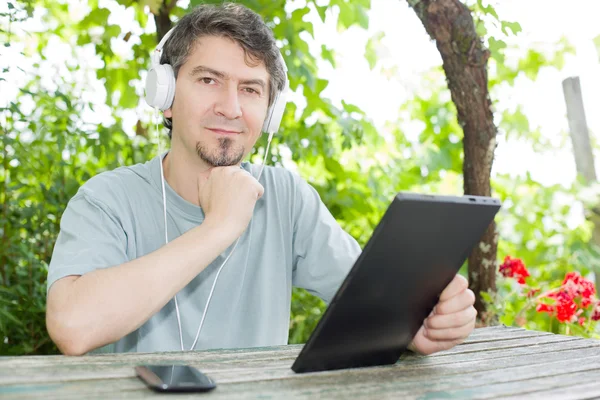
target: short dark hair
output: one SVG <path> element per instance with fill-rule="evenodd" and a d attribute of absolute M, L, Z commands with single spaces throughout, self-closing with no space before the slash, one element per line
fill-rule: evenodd
<path fill-rule="evenodd" d="M 172 66 L 176 79 L 181 66 L 185 63 L 198 39 L 207 36 L 225 37 L 235 41 L 243 48 L 246 60 L 250 65 L 262 62 L 266 67 L 269 74 L 269 106 L 273 103 L 276 91 L 284 90 L 285 80 L 285 72 L 279 60 L 279 51 L 272 32 L 257 13 L 242 5 L 233 3 L 224 3 L 219 5 L 209 4 L 198 5 L 178 22 L 164 45 L 160 63 L 164 64 L 168 63 Z M 172 118 L 164 118 L 164 124 L 169 130 L 169 139 L 172 134 Z"/>

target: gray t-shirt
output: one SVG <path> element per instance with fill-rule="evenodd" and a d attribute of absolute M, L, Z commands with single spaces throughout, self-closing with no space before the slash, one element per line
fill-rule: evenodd
<path fill-rule="evenodd" d="M 329 302 L 361 251 L 356 241 L 339 226 L 311 186 L 296 174 L 285 169 L 266 166 L 260 180 L 265 189 L 264 195 L 256 204 L 252 220 L 240 240 L 235 251 L 221 272 L 195 349 L 249 347 L 287 344 L 292 286 L 301 287 Z M 165 244 L 164 223 L 159 156 L 148 162 L 101 173 L 84 184 L 69 202 L 61 220 L 61 227 L 49 266 L 48 290 L 56 280 L 69 275 L 82 275 L 97 269 L 119 265 L 157 250 Z M 174 300 L 172 300 L 138 329 L 114 343 L 93 352 L 148 352 L 181 350 Z M 209 293 L 218 269 L 233 248 L 233 244 L 177 294 L 182 326 L 184 347 L 187 351 L 193 343 Z M 203 222 L 204 216 L 201 208 L 183 199 L 165 181 L 169 242 Z M 257 177 L 261 166 L 243 162 L 242 167 Z"/>

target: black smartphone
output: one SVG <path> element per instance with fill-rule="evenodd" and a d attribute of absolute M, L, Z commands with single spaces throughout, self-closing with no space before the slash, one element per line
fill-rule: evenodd
<path fill-rule="evenodd" d="M 183 365 L 141 365 L 135 367 L 136 375 L 152 389 L 159 392 L 206 392 L 215 389 L 216 385 L 214 381 L 194 367 Z"/>

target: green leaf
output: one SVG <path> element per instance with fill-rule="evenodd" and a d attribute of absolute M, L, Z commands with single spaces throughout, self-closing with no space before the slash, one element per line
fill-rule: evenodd
<path fill-rule="evenodd" d="M 328 80 L 322 79 L 317 79 L 316 81 L 315 92 L 317 95 L 319 94 L 328 86 L 329 82 Z"/>
<path fill-rule="evenodd" d="M 22 321 L 21 321 L 12 314 L 4 309 L 3 307 L 0 307 L 0 315 L 1 319 L 6 320 L 4 321 L 9 320 L 11 323 L 16 325 L 17 326 L 21 326 L 23 325 Z"/>
<path fill-rule="evenodd" d="M 489 304 L 494 302 L 493 301 L 492 296 L 491 297 L 490 293 L 482 291 L 480 294 L 483 300 Z"/>
<path fill-rule="evenodd" d="M 380 31 L 370 38 L 367 42 L 364 55 L 369 64 L 370 69 L 373 70 L 377 62 L 377 50 L 382 46 L 380 41 L 385 37 L 385 33 Z"/>
<path fill-rule="evenodd" d="M 87 16 L 80 21 L 79 25 L 79 29 L 85 32 L 86 31 L 93 26 L 105 26 L 109 15 L 110 15 L 110 11 L 105 8 L 96 8 L 91 11 Z"/>
<path fill-rule="evenodd" d="M 324 21 L 325 23 L 326 16 L 326 12 L 328 8 L 327 6 L 317 6 L 315 2 L 315 6 L 320 17 L 323 23 Z"/>
<path fill-rule="evenodd" d="M 478 21 L 476 25 L 476 31 L 477 35 L 481 37 L 485 37 L 487 34 L 487 29 L 484 23 L 480 21 Z"/>
<path fill-rule="evenodd" d="M 596 48 L 597 53 L 600 61 L 600 35 L 593 39 L 593 42 Z"/>
<path fill-rule="evenodd" d="M 335 55 L 334 51 L 328 48 L 324 45 L 322 45 L 321 48 L 321 57 L 325 60 L 329 61 L 332 66 L 334 67 L 336 66 L 335 59 Z"/>
<path fill-rule="evenodd" d="M 503 50 L 508 47 L 507 46 L 505 42 L 501 40 L 496 40 L 495 38 L 491 37 L 490 37 L 488 43 L 489 41 L 489 49 L 491 53 L 491 56 L 495 59 L 500 63 L 504 63 L 505 59 L 504 53 Z"/>
<path fill-rule="evenodd" d="M 345 2 L 342 2 L 337 4 L 339 8 L 338 25 L 338 30 L 343 30 L 349 28 L 352 24 L 356 22 L 355 9 Z"/>
<path fill-rule="evenodd" d="M 357 113 L 363 115 L 364 115 L 364 112 L 358 107 L 356 105 L 350 104 L 342 100 L 342 105 L 344 109 L 347 113 Z"/>
<path fill-rule="evenodd" d="M 490 4 L 486 6 L 484 6 L 482 0 L 477 0 L 476 6 L 473 8 L 477 11 L 485 15 L 489 15 L 493 17 L 495 20 L 499 20 L 499 17 L 494 7 Z"/>
<path fill-rule="evenodd" d="M 117 37 L 121 32 L 121 27 L 117 25 L 110 25 L 105 28 L 105 31 L 104 36 L 109 39 L 108 40 L 110 44 L 110 38 Z"/>
<path fill-rule="evenodd" d="M 358 25 L 365 30 L 369 28 L 369 17 L 367 11 L 364 7 L 358 6 L 357 7 L 358 21 Z"/>
<path fill-rule="evenodd" d="M 513 35 L 517 35 L 518 33 L 522 31 L 522 29 L 519 23 L 515 22 L 502 21 L 501 24 L 501 28 L 502 32 L 506 35 L 509 35 L 508 30 L 509 29 L 511 30 Z"/>

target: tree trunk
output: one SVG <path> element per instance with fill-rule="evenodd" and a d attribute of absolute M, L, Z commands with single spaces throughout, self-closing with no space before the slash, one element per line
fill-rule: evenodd
<path fill-rule="evenodd" d="M 582 178 L 586 183 L 591 184 L 597 182 L 594 159 L 589 132 L 587 124 L 580 82 L 579 77 L 572 77 L 563 80 L 563 90 L 567 111 L 570 135 L 573 147 L 573 152 L 576 165 L 577 175 Z M 591 240 L 595 245 L 600 246 L 600 213 L 597 205 L 590 210 L 586 210 L 586 218 L 593 223 L 594 227 Z M 600 273 L 594 270 L 596 290 L 600 289 Z"/>
<path fill-rule="evenodd" d="M 463 145 L 464 151 L 464 160 L 463 169 L 465 194 L 491 196 L 490 177 L 496 144 L 496 133 L 488 90 L 487 63 L 490 54 L 477 34 L 470 10 L 458 0 L 407 0 L 422 22 L 427 32 L 435 41 L 443 61 L 443 66 L 452 98 L 458 113 L 458 120 L 464 131 Z M 497 232 L 493 221 L 484 234 L 479 244 L 468 258 L 469 285 L 476 295 L 475 306 L 478 312 L 480 323 L 487 324 L 491 322 L 487 314 L 480 293 L 496 290 L 497 250 Z"/>
<path fill-rule="evenodd" d="M 154 18 L 157 29 L 157 43 L 159 43 L 166 33 L 171 29 L 172 25 L 171 21 L 170 16 L 171 11 L 176 4 L 178 0 L 164 0 L 158 10 L 158 13 L 154 13 Z"/>

